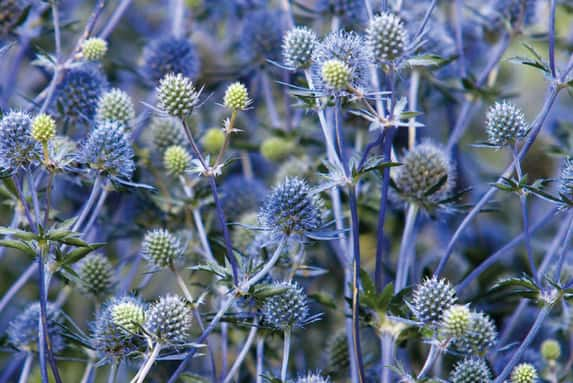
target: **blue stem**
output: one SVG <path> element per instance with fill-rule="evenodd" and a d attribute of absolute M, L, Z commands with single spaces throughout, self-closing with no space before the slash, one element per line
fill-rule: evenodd
<path fill-rule="evenodd" d="M 551 305 L 547 305 L 542 308 L 537 317 L 529 332 L 526 337 L 520 345 L 502 371 L 494 381 L 493 383 L 503 383 L 510 374 L 515 365 L 520 361 L 522 356 L 532 342 L 539 331 L 544 321 L 548 315 L 551 311 L 552 307 Z"/>
<path fill-rule="evenodd" d="M 352 275 L 352 309 L 353 331 L 353 344 L 354 358 L 357 366 L 358 380 L 360 383 L 364 382 L 364 366 L 360 341 L 359 300 L 359 287 L 360 283 L 359 276 L 361 262 L 360 257 L 359 228 L 359 220 L 358 215 L 357 202 L 354 185 L 349 185 L 348 189 L 349 197 L 349 205 L 351 216 L 352 242 L 353 250 Z M 344 135 L 343 137 L 341 122 L 341 100 L 337 96 L 334 114 L 335 120 L 335 129 L 339 154 L 344 170 L 346 177 L 350 174 L 348 161 L 345 154 Z"/>

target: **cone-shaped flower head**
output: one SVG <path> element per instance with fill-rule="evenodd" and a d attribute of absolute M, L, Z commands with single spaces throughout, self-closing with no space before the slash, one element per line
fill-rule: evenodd
<path fill-rule="evenodd" d="M 510 379 L 510 383 L 534 383 L 538 381 L 538 374 L 536 368 L 532 365 L 528 363 L 523 363 L 516 366 L 512 371 Z"/>
<path fill-rule="evenodd" d="M 55 109 L 61 118 L 72 122 L 79 121 L 90 122 L 94 119 L 99 99 L 107 88 L 108 84 L 107 80 L 98 68 L 93 65 L 86 64 L 66 71 L 63 79 L 56 88 L 55 97 Z"/>
<path fill-rule="evenodd" d="M 152 265 L 158 268 L 163 268 L 170 267 L 182 258 L 184 250 L 178 238 L 167 230 L 165 229 L 153 229 L 146 233 L 142 244 L 141 253 L 144 259 Z"/>
<path fill-rule="evenodd" d="M 90 254 L 77 263 L 76 271 L 81 281 L 80 288 L 83 292 L 99 297 L 107 295 L 111 290 L 113 282 L 113 268 L 108 258 L 101 254 Z"/>
<path fill-rule="evenodd" d="M 442 320 L 443 315 L 457 301 L 455 290 L 449 282 L 444 279 L 440 279 L 433 277 L 425 280 L 416 287 L 413 294 L 412 308 L 417 319 L 426 324 L 436 324 Z"/>
<path fill-rule="evenodd" d="M 287 32 L 283 40 L 282 46 L 284 62 L 286 66 L 295 70 L 308 68 L 311 64 L 312 60 L 312 54 L 315 48 L 318 43 L 318 39 L 316 33 L 307 27 L 295 27 Z"/>
<path fill-rule="evenodd" d="M 97 125 L 84 142 L 78 156 L 78 161 L 87 165 L 101 174 L 109 176 L 130 180 L 135 169 L 133 149 L 124 130 L 123 125 L 118 122 L 107 121 Z"/>
<path fill-rule="evenodd" d="M 17 27 L 25 14 L 29 8 L 30 4 L 30 0 L 4 0 L 0 2 L 0 37 L 4 37 L 11 32 Z"/>
<path fill-rule="evenodd" d="M 149 332 L 155 336 L 160 343 L 170 344 L 177 343 L 185 343 L 189 341 L 191 336 L 192 320 L 192 311 L 180 297 L 172 295 L 168 295 L 160 298 L 156 303 L 152 304 L 145 314 L 146 320 L 145 327 Z"/>
<path fill-rule="evenodd" d="M 274 284 L 277 289 L 284 289 L 280 293 L 271 296 L 265 299 L 261 310 L 265 324 L 277 330 L 283 330 L 294 328 L 302 327 L 307 319 L 309 315 L 308 299 L 303 289 L 298 284 L 291 282 L 279 282 Z"/>
<path fill-rule="evenodd" d="M 181 118 L 187 117 L 193 112 L 194 108 L 198 105 L 200 93 L 196 91 L 192 83 L 191 79 L 180 74 L 173 74 L 171 73 L 162 78 L 157 89 L 158 104 L 159 108 L 171 116 Z"/>
<path fill-rule="evenodd" d="M 180 122 L 174 118 L 155 118 L 151 124 L 152 142 L 155 150 L 163 157 L 163 154 L 166 149 L 174 145 L 184 145 L 187 141 Z"/>
<path fill-rule="evenodd" d="M 405 52 L 408 45 L 408 33 L 402 20 L 397 15 L 390 13 L 384 13 L 375 17 L 371 20 L 366 32 L 366 36 L 367 46 L 370 51 L 372 57 L 375 61 L 383 63 L 401 58 Z"/>
<path fill-rule="evenodd" d="M 341 376 L 345 374 L 349 371 L 350 365 L 350 357 L 346 332 L 339 332 L 331 341 L 329 346 L 328 359 L 328 371 L 331 372 L 337 376 Z"/>
<path fill-rule="evenodd" d="M 209 128 L 205 133 L 201 139 L 201 143 L 203 147 L 207 152 L 215 154 L 220 151 L 224 144 L 225 138 L 225 134 L 222 129 L 216 128 Z"/>
<path fill-rule="evenodd" d="M 102 60 L 105 56 L 108 50 L 108 46 L 107 42 L 103 39 L 95 37 L 96 38 L 89 38 L 84 41 L 81 47 L 81 55 L 85 60 L 92 61 L 98 61 Z"/>
<path fill-rule="evenodd" d="M 427 142 L 416 146 L 412 150 L 408 151 L 401 161 L 402 165 L 396 168 L 393 174 L 394 181 L 398 190 L 397 193 L 402 200 L 424 207 L 429 208 L 434 204 L 445 198 L 451 191 L 454 185 L 455 178 L 454 169 L 445 151 L 432 144 Z"/>
<path fill-rule="evenodd" d="M 145 77 L 153 83 L 158 84 L 168 73 L 179 74 L 185 77 L 196 79 L 200 70 L 200 59 L 196 48 L 193 43 L 188 40 L 174 37 L 163 37 L 149 43 L 145 48 L 143 54 L 143 63 L 142 70 Z"/>
<path fill-rule="evenodd" d="M 141 301 L 136 298 L 129 296 L 113 298 L 106 302 L 101 310 L 97 313 L 95 322 L 91 323 L 91 330 L 93 345 L 96 351 L 107 358 L 112 359 L 124 358 L 133 351 L 137 350 L 141 342 L 141 338 L 137 335 L 143 325 L 144 313 L 145 307 Z"/>
<path fill-rule="evenodd" d="M 459 338 L 454 341 L 455 346 L 461 352 L 473 355 L 481 355 L 489 349 L 494 346 L 497 338 L 497 332 L 495 324 L 488 315 L 480 312 L 472 312 L 470 320 L 470 324 L 468 330 Z"/>
<path fill-rule="evenodd" d="M 278 234 L 289 236 L 294 235 L 303 235 L 310 232 L 317 231 L 322 225 L 321 201 L 312 191 L 305 181 L 299 178 L 287 178 L 284 182 L 278 185 L 270 194 L 266 199 L 259 213 L 259 219 L 263 225 Z"/>
<path fill-rule="evenodd" d="M 233 111 L 239 111 L 244 110 L 250 105 L 251 101 L 248 94 L 247 88 L 241 83 L 235 82 L 227 87 L 224 97 L 224 106 L 229 109 Z"/>
<path fill-rule="evenodd" d="M 339 95 L 344 95 L 348 94 L 347 88 L 365 89 L 368 85 L 368 67 L 369 59 L 364 46 L 364 41 L 359 35 L 352 32 L 337 31 L 329 34 L 315 47 L 312 57 L 313 62 L 311 68 L 314 84 L 317 90 L 330 94 Z M 323 69 L 328 69 L 330 65 L 331 67 L 327 74 L 331 72 L 332 76 L 325 76 L 329 80 L 339 79 L 334 82 L 340 85 L 342 75 L 347 76 L 344 87 L 332 87 L 333 81 L 327 82 L 323 76 Z M 345 64 L 345 66 L 337 65 L 333 60 L 337 60 Z M 324 64 L 333 61 L 325 68 Z"/>
<path fill-rule="evenodd" d="M 45 143 L 51 140 L 55 136 L 56 132 L 56 123 L 54 119 L 50 116 L 46 114 L 41 114 L 36 116 L 32 122 L 32 126 L 31 135 L 35 140 L 41 143 Z"/>
<path fill-rule="evenodd" d="M 130 127 L 135 117 L 135 111 L 133 103 L 130 96 L 125 92 L 119 89 L 113 89 L 108 91 L 102 95 L 98 102 L 96 114 L 96 121 L 99 123 L 106 121 L 116 121 L 120 123 L 126 128 Z"/>
<path fill-rule="evenodd" d="M 555 361 L 559 359 L 561 355 L 561 347 L 558 341 L 554 339 L 547 339 L 542 343 L 541 348 L 541 354 L 545 360 L 550 361 Z"/>
<path fill-rule="evenodd" d="M 491 373 L 488 367 L 483 360 L 477 359 L 466 359 L 456 364 L 450 376 L 451 383 L 490 383 L 491 379 Z"/>
<path fill-rule="evenodd" d="M 241 176 L 234 176 L 227 179 L 223 184 L 221 188 L 222 199 L 221 200 L 225 216 L 229 220 L 236 220 L 244 213 L 257 211 L 268 194 L 268 190 L 265 184 L 259 180 L 251 179 Z"/>
<path fill-rule="evenodd" d="M 322 64 L 321 73 L 322 79 L 325 85 L 329 88 L 335 90 L 343 90 L 347 88 L 352 75 L 350 67 L 344 62 L 340 60 L 336 59 L 332 59 L 327 61 Z"/>
<path fill-rule="evenodd" d="M 511 103 L 505 101 L 496 103 L 489 108 L 486 115 L 486 132 L 488 136 L 488 143 L 499 146 L 506 146 L 513 145 L 515 141 L 526 136 L 528 132 L 528 125 L 524 113 L 518 107 Z"/>
<path fill-rule="evenodd" d="M 32 128 L 32 121 L 27 113 L 12 111 L 3 116 L 0 122 L 0 168 L 14 170 L 27 167 L 36 162 L 40 156 L 40 144 L 31 136 Z"/>
<path fill-rule="evenodd" d="M 441 329 L 444 336 L 451 338 L 458 338 L 464 335 L 468 330 L 470 326 L 471 318 L 471 313 L 468 307 L 464 305 L 453 305 L 448 309 L 444 312 L 441 325 Z"/>
<path fill-rule="evenodd" d="M 264 65 L 269 60 L 280 61 L 281 45 L 283 34 L 282 14 L 279 12 L 264 10 L 249 12 L 244 19 L 239 40 L 239 52 L 244 60 L 254 65 Z"/>
<path fill-rule="evenodd" d="M 191 157 L 185 148 L 181 146 L 177 145 L 173 145 L 166 150 L 164 154 L 164 165 L 169 174 L 177 176 L 183 174 L 189 166 L 191 161 Z"/>
<path fill-rule="evenodd" d="M 9 323 L 7 331 L 8 339 L 11 345 L 22 351 L 31 351 L 36 352 L 38 349 L 38 333 L 40 313 L 40 302 L 36 302 L 27 306 L 25 310 L 18 315 Z M 61 324 L 63 320 L 61 312 L 53 304 L 48 304 L 46 308 L 47 320 L 47 325 L 48 331 L 52 345 L 52 350 L 56 353 L 60 352 L 64 347 L 64 341 Z"/>

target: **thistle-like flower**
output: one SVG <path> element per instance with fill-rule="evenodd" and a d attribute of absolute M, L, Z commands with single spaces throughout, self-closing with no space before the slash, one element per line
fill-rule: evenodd
<path fill-rule="evenodd" d="M 202 147 L 209 153 L 218 153 L 224 145 L 225 138 L 225 134 L 222 129 L 216 128 L 209 128 L 202 137 L 201 140 Z"/>
<path fill-rule="evenodd" d="M 249 98 L 248 92 L 246 87 L 242 83 L 236 82 L 227 87 L 224 97 L 224 106 L 229 109 L 233 111 L 238 111 L 245 110 L 252 102 Z"/>
<path fill-rule="evenodd" d="M 196 79 L 200 70 L 200 59 L 196 48 L 193 43 L 186 39 L 182 39 L 174 37 L 164 37 L 151 42 L 144 48 L 142 70 L 147 79 L 157 85 L 167 74 L 180 74 L 185 77 Z"/>
<path fill-rule="evenodd" d="M 181 118 L 187 117 L 193 112 L 194 108 L 198 105 L 200 93 L 196 91 L 190 78 L 185 77 L 181 74 L 173 74 L 171 73 L 162 78 L 157 89 L 158 104 L 159 108 L 171 116 Z"/>
<path fill-rule="evenodd" d="M 400 59 L 406 51 L 408 44 L 408 33 L 401 18 L 391 13 L 384 13 L 371 20 L 366 33 L 366 38 L 367 46 L 370 51 L 372 58 L 377 62 L 384 63 Z"/>
<path fill-rule="evenodd" d="M 443 279 L 439 279 L 432 277 L 425 280 L 414 289 L 412 307 L 415 315 L 418 320 L 426 324 L 436 325 L 441 321 L 444 313 L 454 305 L 457 300 L 455 290 L 447 280 Z"/>
<path fill-rule="evenodd" d="M 337 91 L 345 90 L 348 86 L 352 75 L 350 67 L 344 62 L 340 60 L 336 59 L 332 59 L 323 63 L 321 69 L 321 77 L 325 86 L 332 90 Z"/>
<path fill-rule="evenodd" d="M 30 0 L 4 0 L 0 2 L 0 37 L 4 37 L 11 32 L 16 27 L 30 5 Z"/>
<path fill-rule="evenodd" d="M 550 361 L 555 361 L 559 359 L 561 355 L 561 347 L 558 341 L 554 339 L 547 339 L 542 343 L 541 348 L 541 354 L 545 360 Z"/>
<path fill-rule="evenodd" d="M 100 254 L 90 254 L 77 263 L 76 271 L 81 282 L 79 287 L 84 292 L 97 297 L 101 297 L 107 295 L 111 290 L 113 282 L 113 268 L 108 258 Z"/>
<path fill-rule="evenodd" d="M 164 165 L 169 174 L 177 176 L 183 174 L 187 170 L 189 166 L 191 161 L 191 157 L 185 148 L 181 146 L 177 145 L 173 145 L 166 150 L 164 154 Z"/>
<path fill-rule="evenodd" d="M 497 338 L 497 332 L 495 324 L 488 315 L 480 312 L 472 312 L 468 330 L 460 337 L 454 340 L 454 344 L 459 351 L 471 355 L 481 355 L 494 345 Z"/>
<path fill-rule="evenodd" d="M 491 373 L 488 367 L 483 360 L 477 359 L 466 359 L 456 364 L 450 376 L 450 381 L 453 383 L 490 383 L 491 379 Z"/>
<path fill-rule="evenodd" d="M 22 351 L 31 351 L 36 352 L 38 349 L 38 333 L 40 313 L 41 307 L 38 301 L 27 306 L 25 310 L 18 315 L 9 323 L 7 331 L 8 340 L 11 345 Z M 48 304 L 46 308 L 48 333 L 49 333 L 53 351 L 57 353 L 64 349 L 65 345 L 61 325 L 63 318 L 61 312 L 53 304 Z"/>
<path fill-rule="evenodd" d="M 108 47 L 107 41 L 101 38 L 93 37 L 85 40 L 81 47 L 81 55 L 83 59 L 90 61 L 99 61 L 103 59 L 107 53 Z"/>
<path fill-rule="evenodd" d="M 305 181 L 299 178 L 288 178 L 276 187 L 266 199 L 259 213 L 259 219 L 263 226 L 270 229 L 276 234 L 288 236 L 298 236 L 307 234 L 318 230 L 322 225 L 322 213 L 321 211 L 322 203 L 318 196 L 314 194 Z"/>
<path fill-rule="evenodd" d="M 61 118 L 72 122 L 79 121 L 89 122 L 93 121 L 96 111 L 99 99 L 108 86 L 107 79 L 96 66 L 86 64 L 66 71 L 63 79 L 56 88 L 55 97 L 55 109 Z"/>
<path fill-rule="evenodd" d="M 0 122 L 0 168 L 11 170 L 16 170 L 19 168 L 25 168 L 37 162 L 40 157 L 40 144 L 31 136 L 32 128 L 32 121 L 29 115 L 23 112 L 11 111 L 3 116 Z"/>
<path fill-rule="evenodd" d="M 133 149 L 125 133 L 123 125 L 118 122 L 107 121 L 97 125 L 84 142 L 78 156 L 78 161 L 87 165 L 99 173 L 108 176 L 130 180 L 135 169 Z"/>
<path fill-rule="evenodd" d="M 464 335 L 469 329 L 471 321 L 471 313 L 468 307 L 464 305 L 453 305 L 444 312 L 440 329 L 442 331 L 443 335 L 449 338 L 458 338 Z"/>
<path fill-rule="evenodd" d="M 538 374 L 536 368 L 532 365 L 528 363 L 523 363 L 516 366 L 512 371 L 510 379 L 510 383 L 535 383 L 538 379 Z"/>
<path fill-rule="evenodd" d="M 140 301 L 132 297 L 122 297 L 124 298 L 117 299 L 109 306 L 112 323 L 129 333 L 136 334 L 144 323 L 145 318 L 144 307 Z"/>
<path fill-rule="evenodd" d="M 271 161 L 277 162 L 285 159 L 294 152 L 295 146 L 293 142 L 281 137 L 271 137 L 264 140 L 261 144 L 260 151 L 262 156 Z"/>
<path fill-rule="evenodd" d="M 367 20 L 368 12 L 363 1 L 351 0 L 318 0 L 316 9 L 320 12 L 341 18 L 342 21 L 347 25 L 354 25 L 359 24 Z"/>
<path fill-rule="evenodd" d="M 99 123 L 106 121 L 116 121 L 128 128 L 130 127 L 135 117 L 135 111 L 133 103 L 130 96 L 125 92 L 119 89 L 113 89 L 108 91 L 102 95 L 98 102 L 96 114 L 96 122 Z"/>
<path fill-rule="evenodd" d="M 56 124 L 54 119 L 50 116 L 46 114 L 41 114 L 36 116 L 32 122 L 32 126 L 31 135 L 35 140 L 41 143 L 46 143 L 51 140 L 55 136 L 56 132 Z"/>
<path fill-rule="evenodd" d="M 307 27 L 296 27 L 287 32 L 283 40 L 282 46 L 284 62 L 286 66 L 294 70 L 303 69 L 310 67 L 312 60 L 312 55 L 315 48 L 318 43 L 318 39 L 316 33 Z"/>
<path fill-rule="evenodd" d="M 164 344 L 186 343 L 190 340 L 192 324 L 192 313 L 190 309 L 180 297 L 172 295 L 168 295 L 160 298 L 156 303 L 152 304 L 145 314 L 146 319 L 145 324 L 145 329 L 154 336 L 159 343 Z"/>
<path fill-rule="evenodd" d="M 141 301 L 136 298 L 129 296 L 114 298 L 105 303 L 102 309 L 97 313 L 95 322 L 91 323 L 91 332 L 93 345 L 96 351 L 111 360 L 123 358 L 138 349 L 142 343 L 142 339 L 138 334 L 143 324 L 143 318 L 145 307 Z"/>
<path fill-rule="evenodd" d="M 455 178 L 454 169 L 445 152 L 436 146 L 430 143 L 424 143 L 413 147 L 401 160 L 402 165 L 396 168 L 393 173 L 393 177 L 399 198 L 407 202 L 418 205 L 427 209 L 431 209 L 437 203 L 447 197 L 454 185 Z"/>
<path fill-rule="evenodd" d="M 311 70 L 314 83 L 317 90 L 330 94 L 340 95 L 344 95 L 348 94 L 347 88 L 364 89 L 368 87 L 368 65 L 369 59 L 364 47 L 364 40 L 357 34 L 350 32 L 337 31 L 329 34 L 315 48 L 313 52 Z M 338 60 L 346 65 L 347 71 L 349 74 L 344 89 L 335 89 L 323 80 L 323 65 L 332 60 Z"/>
<path fill-rule="evenodd" d="M 154 118 L 151 124 L 152 143 L 155 149 L 161 156 L 163 159 L 163 154 L 166 149 L 174 145 L 184 145 L 187 141 L 180 122 L 174 118 Z"/>
<path fill-rule="evenodd" d="M 284 290 L 279 293 L 271 296 L 265 299 L 261 310 L 265 324 L 274 329 L 283 331 L 287 329 L 298 328 L 304 326 L 309 316 L 308 299 L 303 289 L 298 284 L 291 282 L 279 282 L 274 285 L 275 288 Z"/>
<path fill-rule="evenodd" d="M 488 137 L 488 143 L 499 146 L 512 146 L 517 140 L 526 136 L 528 132 L 528 125 L 524 113 L 517 107 L 511 103 L 505 101 L 493 104 L 488 110 L 486 117 L 486 130 Z"/>
<path fill-rule="evenodd" d="M 230 221 L 235 220 L 244 213 L 257 211 L 268 192 L 267 186 L 259 180 L 251 179 L 240 176 L 233 176 L 226 180 L 221 187 L 221 202 L 225 215 Z"/>
<path fill-rule="evenodd" d="M 165 229 L 154 229 L 147 232 L 144 237 L 141 249 L 141 253 L 144 259 L 152 265 L 158 268 L 162 268 L 171 267 L 179 261 L 180 261 L 184 254 L 184 249 L 177 237 Z"/>
<path fill-rule="evenodd" d="M 280 58 L 280 49 L 283 35 L 282 22 L 282 14 L 278 12 L 274 12 L 265 10 L 258 10 L 248 13 L 243 21 L 243 26 L 240 34 L 239 43 L 240 53 L 244 60 L 255 65 L 263 65 L 268 60 L 278 61 Z"/>

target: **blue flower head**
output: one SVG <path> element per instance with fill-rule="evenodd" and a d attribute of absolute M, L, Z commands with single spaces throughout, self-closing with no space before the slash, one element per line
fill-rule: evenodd
<path fill-rule="evenodd" d="M 97 67 L 93 65 L 88 64 L 75 67 L 66 72 L 63 79 L 58 85 L 55 92 L 55 107 L 57 114 L 63 119 L 74 122 L 78 121 L 89 122 L 93 121 L 96 113 L 98 102 L 100 98 L 108 86 L 107 79 Z"/>
<path fill-rule="evenodd" d="M 277 186 L 266 199 L 259 213 L 259 219 L 262 225 L 278 235 L 291 236 L 303 236 L 319 230 L 323 224 L 321 208 L 322 203 L 318 196 L 314 193 L 304 180 L 297 178 L 287 178 L 285 181 Z"/>
<path fill-rule="evenodd" d="M 268 60 L 279 61 L 281 59 L 283 31 L 282 13 L 278 12 L 274 12 L 263 10 L 250 12 L 245 18 L 243 22 L 243 26 L 239 40 L 240 42 L 239 50 L 242 57 L 246 62 L 250 62 L 254 65 L 263 65 Z"/>
<path fill-rule="evenodd" d="M 177 74 L 181 74 L 194 80 L 198 76 L 200 69 L 200 60 L 198 52 L 196 48 L 192 42 L 186 39 L 167 36 L 150 42 L 144 49 L 142 69 L 144 76 L 154 84 L 157 85 L 164 76 L 170 73 Z"/>
<path fill-rule="evenodd" d="M 368 15 L 364 0 L 319 0 L 317 4 L 317 9 L 320 13 L 332 15 L 340 18 L 343 24 L 348 25 L 360 24 L 364 22 L 368 19 Z"/>
<path fill-rule="evenodd" d="M 10 323 L 7 332 L 8 337 L 10 344 L 22 351 L 37 351 L 38 335 L 40 312 L 40 303 L 36 302 L 31 304 Z M 62 328 L 59 324 L 63 321 L 60 311 L 54 306 L 48 303 L 47 310 L 47 325 L 53 351 L 57 353 L 61 351 L 65 347 L 64 339 L 62 335 Z"/>
<path fill-rule="evenodd" d="M 97 126 L 90 134 L 83 144 L 78 156 L 78 161 L 87 165 L 101 174 L 112 177 L 116 177 L 127 180 L 131 179 L 133 173 L 135 169 L 134 158 L 134 153 L 130 143 L 124 131 L 123 125 L 114 121 L 105 121 Z"/>
<path fill-rule="evenodd" d="M 313 63 L 311 69 L 314 83 L 317 90 L 326 93 L 334 93 L 341 95 L 348 93 L 343 89 L 333 89 L 323 78 L 323 65 L 329 62 L 338 61 L 344 64 L 348 72 L 348 84 L 352 87 L 358 89 L 363 89 L 367 87 L 368 81 L 368 70 L 369 57 L 365 48 L 365 43 L 361 36 L 352 32 L 337 31 L 331 33 L 325 37 L 323 41 L 316 46 L 313 52 L 312 59 Z"/>
<path fill-rule="evenodd" d="M 304 326 L 309 317 L 309 307 L 307 295 L 299 285 L 293 282 L 276 282 L 273 287 L 283 290 L 279 293 L 271 296 L 265 299 L 261 310 L 265 325 L 277 330 L 285 330 L 291 328 L 296 328 Z"/>
<path fill-rule="evenodd" d="M 91 325 L 91 330 L 93 346 L 96 351 L 105 357 L 111 359 L 123 358 L 136 350 L 142 342 L 138 334 L 141 325 L 143 324 L 145 307 L 139 299 L 129 296 L 110 299 L 97 314 L 96 319 Z"/>
<path fill-rule="evenodd" d="M 570 159 L 565 160 L 563 167 L 562 166 L 559 179 L 560 185 L 560 193 L 569 199 L 573 199 L 573 158 L 568 158 Z"/>
<path fill-rule="evenodd" d="M 27 7 L 31 5 L 29 0 L 4 0 L 0 2 L 0 35 L 1 37 L 5 36 L 11 32 L 18 24 L 22 17 L 26 11 Z"/>
<path fill-rule="evenodd" d="M 168 295 L 161 298 L 151 306 L 146 312 L 146 319 L 145 328 L 156 337 L 158 342 L 165 344 L 185 343 L 189 341 L 191 336 L 192 320 L 192 311 L 180 297 L 173 295 Z"/>
<path fill-rule="evenodd" d="M 39 159 L 41 152 L 40 144 L 32 138 L 31 133 L 32 121 L 29 115 L 23 112 L 11 111 L 0 120 L 0 168 L 13 171 L 18 169 L 27 167 L 34 163 Z"/>
<path fill-rule="evenodd" d="M 260 180 L 250 179 L 240 176 L 233 176 L 224 182 L 221 188 L 222 200 L 222 205 L 225 215 L 228 220 L 236 220 L 244 213 L 256 211 L 264 199 L 268 191 L 266 186 Z"/>

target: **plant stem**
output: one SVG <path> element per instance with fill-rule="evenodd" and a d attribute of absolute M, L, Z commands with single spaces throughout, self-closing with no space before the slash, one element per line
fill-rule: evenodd
<path fill-rule="evenodd" d="M 261 86 L 263 94 L 263 97 L 265 104 L 270 120 L 271 126 L 276 129 L 280 128 L 281 124 L 279 115 L 274 104 L 273 96 L 272 92 L 272 88 L 268 74 L 263 71 L 260 74 Z"/>
<path fill-rule="evenodd" d="M 226 256 L 231 266 L 233 277 L 233 281 L 235 285 L 238 285 L 238 263 L 234 254 L 231 242 L 229 231 L 226 222 L 225 217 L 218 194 L 215 178 L 213 175 L 207 175 L 208 182 L 212 193 L 215 205 L 217 218 L 222 229 L 226 250 Z M 195 156 L 201 163 L 205 170 L 209 169 L 197 145 L 190 129 L 185 119 L 181 119 L 185 132 L 190 143 Z"/>
<path fill-rule="evenodd" d="M 103 179 L 99 176 L 97 176 L 92 187 L 90 194 L 87 201 L 84 205 L 79 215 L 71 229 L 73 231 L 78 231 L 91 212 L 93 207 L 97 200 L 99 192 L 103 185 L 102 184 Z"/>
<path fill-rule="evenodd" d="M 559 282 L 560 280 L 562 270 L 567 254 L 569 247 L 568 245 L 570 241 L 571 237 L 573 233 L 573 213 L 570 213 L 570 216 L 567 225 L 568 228 L 563 242 L 559 253 L 557 265 L 553 278 L 555 282 Z"/>
<path fill-rule="evenodd" d="M 509 362 L 505 366 L 501 373 L 496 378 L 493 383 L 500 383 L 504 382 L 509 375 L 516 364 L 520 361 L 523 354 L 527 349 L 534 339 L 538 332 L 541 328 L 543 322 L 551 311 L 553 305 L 546 305 L 539 312 L 535 321 L 525 339 L 521 343 L 519 347 L 512 356 Z"/>
<path fill-rule="evenodd" d="M 486 259 L 461 281 L 457 285 L 456 289 L 458 296 L 472 282 L 510 250 L 516 246 L 525 239 L 525 233 L 521 233 Z M 540 229 L 546 226 L 555 215 L 558 209 L 554 208 L 547 214 L 540 221 L 530 228 L 529 233 L 531 236 Z"/>
<path fill-rule="evenodd" d="M 286 238 L 282 238 L 279 243 L 272 257 L 260 271 L 252 277 L 231 291 L 230 295 L 224 302 L 216 314 L 211 321 L 209 325 L 197 340 L 196 343 L 202 343 L 215 328 L 223 316 L 231 306 L 237 297 L 237 294 L 242 291 L 247 291 L 255 284 L 264 278 L 276 263 L 280 257 Z M 197 350 L 195 347 L 190 350 L 169 379 L 168 383 L 175 383 L 180 375 L 184 371 L 189 360 L 193 357 Z"/>
<path fill-rule="evenodd" d="M 249 351 L 256 336 L 257 332 L 257 323 L 255 322 L 252 326 L 246 341 L 231 368 L 224 379 L 222 383 L 230 383 L 233 379 L 234 376 L 238 371 Z"/>
<path fill-rule="evenodd" d="M 388 366 L 391 366 L 393 361 L 394 355 L 395 345 L 395 341 L 392 335 L 384 334 L 382 337 L 381 352 L 382 350 L 382 366 L 381 383 L 390 383 L 391 379 L 392 369 Z"/>
<path fill-rule="evenodd" d="M 19 377 L 18 383 L 27 383 L 31 370 L 33 359 L 34 354 L 31 352 L 27 352 L 23 367 L 21 373 Z"/>
<path fill-rule="evenodd" d="M 131 383 L 143 383 L 145 379 L 152 367 L 160 352 L 162 347 L 160 343 L 156 343 L 153 348 L 151 353 L 145 362 L 136 375 L 132 380 Z"/>
<path fill-rule="evenodd" d="M 93 374 L 94 362 L 90 359 L 86 365 L 81 381 L 81 383 L 89 383 L 93 380 L 91 379 Z"/>
<path fill-rule="evenodd" d="M 18 278 L 12 285 L 8 290 L 2 297 L 0 301 L 0 314 L 6 306 L 33 275 L 37 272 L 38 264 L 37 262 L 33 262 Z"/>
<path fill-rule="evenodd" d="M 529 225 L 527 203 L 527 198 L 526 194 L 522 191 L 519 196 L 522 214 L 523 224 L 523 230 L 525 237 L 525 243 L 531 274 L 536 282 L 540 282 L 538 280 L 539 277 L 536 266 L 531 245 Z M 517 149 L 514 145 L 513 152 L 515 167 L 518 179 L 521 181 L 523 175 L 521 166 L 521 162 L 518 157 Z"/>
<path fill-rule="evenodd" d="M 256 349 L 256 368 L 257 374 L 256 379 L 256 383 L 262 383 L 263 379 L 263 371 L 264 365 L 263 367 L 264 355 L 264 336 L 259 336 L 257 340 Z"/>
<path fill-rule="evenodd" d="M 434 344 L 432 344 L 429 353 L 421 370 L 417 376 L 417 380 L 421 380 L 428 372 L 440 354 L 440 348 Z"/>
<path fill-rule="evenodd" d="M 399 253 L 397 272 L 395 286 L 395 292 L 398 292 L 405 288 L 407 284 L 408 274 L 410 267 L 412 254 L 415 254 L 415 250 L 409 251 L 410 247 L 409 244 L 413 237 L 414 233 L 415 224 L 418 212 L 418 207 L 414 204 L 410 204 L 407 212 L 405 226 L 400 247 L 400 255 Z"/>
<path fill-rule="evenodd" d="M 292 329 L 288 328 L 284 330 L 283 356 L 281 371 L 281 380 L 282 382 L 286 382 L 286 378 L 287 374 L 289 357 L 290 352 L 291 334 L 291 330 Z"/>
<path fill-rule="evenodd" d="M 438 276 L 442 273 L 458 239 L 471 222 L 490 199 L 498 190 L 496 186 L 491 186 L 488 190 L 464 218 L 461 224 L 459 225 L 447 246 L 446 250 L 440 261 L 438 266 L 433 275 Z M 517 159 L 521 160 L 526 155 L 543 126 L 543 124 L 549 113 L 556 99 L 560 89 L 553 83 L 550 87 L 548 96 L 546 97 L 542 109 L 533 123 L 527 140 L 517 155 Z M 515 160 L 513 160 L 498 179 L 498 182 L 511 175 L 515 166 Z"/>
<path fill-rule="evenodd" d="M 107 382 L 108 383 L 115 383 L 117 376 L 119 368 L 120 362 L 119 360 L 114 360 L 111 365 L 109 371 Z"/>

